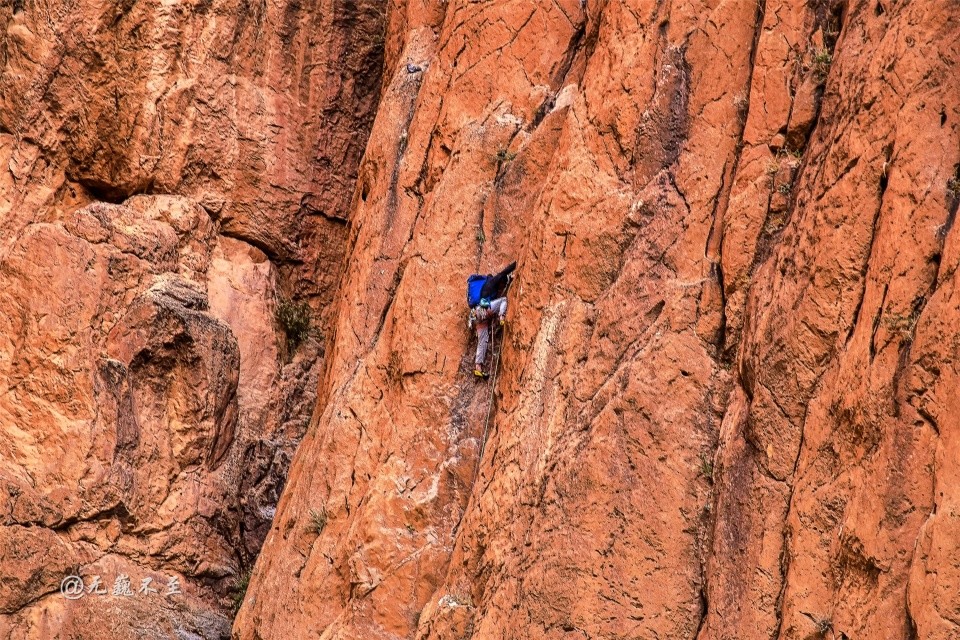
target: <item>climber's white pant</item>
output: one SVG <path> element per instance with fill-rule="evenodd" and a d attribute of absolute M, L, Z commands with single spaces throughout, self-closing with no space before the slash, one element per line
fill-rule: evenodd
<path fill-rule="evenodd" d="M 476 366 L 481 367 L 485 360 L 490 337 L 490 320 L 495 317 L 499 319 L 504 317 L 507 311 L 507 299 L 503 297 L 491 301 L 489 309 L 475 309 L 474 313 L 476 321 L 476 329 L 478 341 L 475 362 Z"/>

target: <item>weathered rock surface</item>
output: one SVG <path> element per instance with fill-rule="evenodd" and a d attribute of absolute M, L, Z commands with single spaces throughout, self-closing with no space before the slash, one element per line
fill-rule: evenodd
<path fill-rule="evenodd" d="M 233 632 L 241 639 L 321 638 L 956 638 L 955 418 L 958 308 L 953 296 L 958 254 L 953 223 L 960 197 L 960 101 L 955 76 L 960 15 L 948 2 L 560 2 L 392 2 L 385 88 L 355 191 L 347 267 L 334 308 L 335 328 L 313 422 L 300 448 Z M 464 326 L 463 281 L 467 273 L 492 270 L 512 257 L 520 259 L 495 385 L 477 385 L 467 374 L 473 344 Z"/>
<path fill-rule="evenodd" d="M 266 535 L 292 455 L 313 410 L 331 302 L 346 247 L 348 205 L 379 91 L 384 13 L 379 3 L 128 2 L 83 4 L 15 0 L 0 9 L 0 386 L 0 638 L 214 638 L 228 636 L 233 594 Z M 97 575 L 109 593 L 119 575 L 130 577 L 134 592 L 148 576 L 163 586 L 173 576 L 183 593 L 63 597 L 58 588 L 68 574 L 82 575 L 88 587 Z M 287 348 L 274 314 L 281 299 L 310 303 L 314 330 L 294 352 Z"/>
<path fill-rule="evenodd" d="M 949 639 L 959 637 L 957 388 L 960 311 L 954 280 L 960 256 L 954 223 L 960 200 L 960 91 L 956 83 L 960 10 L 953 3 L 912 0 L 501 1 L 158 2 L 70 4 L 16 0 L 0 8 L 0 224 L 0 638 L 215 638 L 230 635 L 228 592 L 267 536 L 231 635 L 241 640 L 391 638 Z M 468 374 L 474 344 L 464 324 L 463 278 L 519 259 L 505 330 L 495 336 L 496 379 L 479 385 Z M 292 353 L 273 318 L 278 299 L 308 300 L 321 331 Z M 153 582 L 158 593 L 64 598 L 59 581 L 70 575 Z"/>

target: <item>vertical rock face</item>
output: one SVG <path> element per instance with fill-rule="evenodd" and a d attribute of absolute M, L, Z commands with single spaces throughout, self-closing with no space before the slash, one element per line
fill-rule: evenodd
<path fill-rule="evenodd" d="M 313 409 L 332 299 L 346 245 L 349 200 L 379 92 L 384 12 L 377 2 L 316 3 L 178 2 L 74 3 L 18 1 L 0 7 L 0 386 L 0 638 L 227 638 L 231 604 L 267 532 L 292 455 Z M 275 319 L 278 301 L 307 304 L 312 327 L 296 349 Z M 73 601 L 59 592 L 62 578 L 80 575 L 89 591 Z M 123 577 L 131 583 L 133 595 L 112 592 Z"/>
<path fill-rule="evenodd" d="M 586 0 L 246 2 L 242 0 L 102 3 L 14 0 L 0 8 L 0 509 L 0 638 L 213 638 L 230 636 L 229 599 L 243 596 L 241 573 L 264 544 L 231 633 L 236 639 L 688 638 L 692 639 L 957 638 L 958 394 L 960 308 L 954 282 L 960 254 L 954 223 L 960 200 L 960 93 L 956 81 L 960 15 L 953 3 L 912 0 Z M 517 258 L 506 327 L 494 334 L 491 381 L 475 382 L 463 297 L 467 274 L 492 271 Z M 277 325 L 278 304 L 301 316 L 308 302 L 313 329 Z M 65 575 L 81 575 L 89 591 L 73 601 L 58 590 Z"/>
<path fill-rule="evenodd" d="M 952 300 L 958 255 L 953 223 L 960 198 L 960 96 L 956 87 L 958 14 L 945 4 L 914 2 L 518 2 L 394 2 L 390 6 L 385 87 L 352 202 L 347 266 L 334 306 L 333 336 L 314 419 L 300 449 L 233 631 L 236 638 L 771 638 L 955 638 L 955 459 L 956 303 Z M 473 358 L 462 299 L 466 274 L 493 270 L 515 256 L 520 262 L 504 332 L 495 338 L 496 379 L 479 385 L 466 375 Z"/>

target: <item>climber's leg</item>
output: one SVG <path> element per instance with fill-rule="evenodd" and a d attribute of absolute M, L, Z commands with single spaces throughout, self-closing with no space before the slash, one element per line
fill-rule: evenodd
<path fill-rule="evenodd" d="M 475 360 L 475 374 L 481 376 L 485 376 L 483 368 L 489 341 L 490 327 L 489 322 L 484 321 L 477 324 L 476 329 L 478 339 Z"/>
<path fill-rule="evenodd" d="M 502 324 L 507 311 L 507 300 L 505 296 L 492 301 L 490 305 L 491 312 L 495 313 Z"/>

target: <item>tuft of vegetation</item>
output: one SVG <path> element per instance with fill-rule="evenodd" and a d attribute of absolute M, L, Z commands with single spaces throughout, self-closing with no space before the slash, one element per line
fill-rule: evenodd
<path fill-rule="evenodd" d="M 486 239 L 484 231 L 482 227 L 480 227 L 477 231 L 476 238 L 479 244 L 482 245 L 485 243 Z"/>
<path fill-rule="evenodd" d="M 238 612 L 243 601 L 248 588 L 252 573 L 252 568 L 246 570 L 237 577 L 231 590 L 231 608 L 234 615 Z"/>
<path fill-rule="evenodd" d="M 766 172 L 771 189 L 776 186 L 780 192 L 786 194 L 792 189 L 793 176 L 800 165 L 802 160 L 802 151 L 785 146 L 777 151 L 775 156 L 771 159 L 766 168 Z M 785 184 L 776 185 L 776 179 L 783 169 L 789 170 L 790 176 L 790 180 Z"/>
<path fill-rule="evenodd" d="M 777 187 L 777 191 L 782 195 L 787 196 L 791 193 L 792 189 L 792 183 L 782 183 Z"/>
<path fill-rule="evenodd" d="M 821 82 L 825 80 L 832 64 L 832 54 L 830 50 L 826 48 L 821 48 L 813 51 L 812 57 L 811 66 L 817 79 Z"/>
<path fill-rule="evenodd" d="M 714 468 L 713 461 L 704 453 L 700 453 L 700 472 L 712 485 L 714 478 Z"/>
<path fill-rule="evenodd" d="M 306 302 L 295 302 L 286 299 L 282 299 L 278 302 L 275 314 L 275 319 L 278 325 L 283 331 L 286 337 L 288 351 L 293 352 L 309 337 L 316 333 L 312 325 L 313 312 Z"/>
<path fill-rule="evenodd" d="M 473 608 L 474 604 L 471 595 L 467 594 L 454 593 L 449 595 L 450 602 L 457 606 L 461 606 Z"/>
<path fill-rule="evenodd" d="M 764 233 L 771 235 L 778 233 L 786 226 L 787 218 L 784 212 L 780 211 L 773 211 L 768 215 L 763 228 Z"/>
<path fill-rule="evenodd" d="M 324 508 L 322 508 L 318 511 L 312 508 L 309 513 L 310 519 L 306 527 L 308 531 L 319 535 L 323 532 L 328 522 L 328 511 Z"/>
<path fill-rule="evenodd" d="M 825 638 L 828 632 L 832 632 L 833 628 L 832 621 L 826 618 L 815 620 L 816 634 L 821 637 Z"/>
<path fill-rule="evenodd" d="M 908 314 L 898 313 L 886 313 L 883 319 L 884 326 L 890 331 L 897 334 L 904 340 L 909 340 L 913 333 L 920 315 L 916 312 Z"/>
<path fill-rule="evenodd" d="M 802 150 L 798 149 L 792 149 L 786 146 L 783 150 L 783 154 L 793 159 L 798 161 L 802 160 Z"/>
<path fill-rule="evenodd" d="M 368 35 L 368 40 L 371 48 L 376 51 L 382 51 L 385 47 L 387 32 L 388 22 L 387 18 L 388 2 L 384 0 L 372 0 L 360 6 L 368 15 L 373 24 L 364 30 L 360 30 L 360 32 L 366 31 Z"/>
<path fill-rule="evenodd" d="M 733 281 L 731 291 L 735 292 L 738 291 L 746 291 L 750 286 L 752 279 L 752 275 L 749 269 L 738 275 Z"/>
<path fill-rule="evenodd" d="M 495 181 L 499 182 L 505 165 L 511 162 L 515 159 L 517 154 L 511 151 L 506 147 L 502 147 L 495 153 L 494 160 L 496 167 L 496 176 Z"/>
<path fill-rule="evenodd" d="M 505 147 L 501 147 L 496 153 L 495 158 L 498 167 L 515 159 L 517 154 L 515 152 L 509 151 L 509 149 Z"/>
<path fill-rule="evenodd" d="M 947 182 L 946 189 L 947 195 L 949 200 L 960 198 L 960 177 L 955 175 L 950 178 Z"/>
<path fill-rule="evenodd" d="M 392 350 L 386 367 L 386 371 L 388 379 L 396 383 L 401 381 L 403 377 L 403 364 L 401 356 L 399 352 L 395 350 Z"/>

